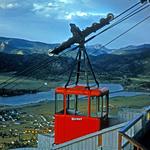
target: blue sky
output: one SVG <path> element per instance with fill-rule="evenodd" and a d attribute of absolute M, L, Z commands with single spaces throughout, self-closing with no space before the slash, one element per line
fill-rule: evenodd
<path fill-rule="evenodd" d="M 82 29 L 83 29 L 90 25 L 94 22 L 98 22 L 101 17 L 105 17 L 107 13 L 111 12 L 116 15 L 118 14 L 132 5 L 138 2 L 140 0 L 0 0 L 0 36 L 12 37 L 19 38 L 36 41 L 40 41 L 48 43 L 60 43 L 68 39 L 71 35 L 70 31 L 69 23 L 74 23 Z M 140 25 L 123 37 L 113 43 L 108 47 L 113 48 L 123 47 L 129 45 L 138 45 L 146 43 L 150 43 L 150 37 L 149 39 L 150 29 L 149 31 L 150 24 L 150 19 Z M 142 19 L 150 14 L 150 7 L 136 16 L 129 20 L 110 30 L 93 40 L 88 44 L 104 44 L 110 40 L 115 36 L 126 30 Z"/>

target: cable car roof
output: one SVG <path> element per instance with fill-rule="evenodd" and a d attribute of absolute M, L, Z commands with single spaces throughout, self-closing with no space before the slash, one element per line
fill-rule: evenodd
<path fill-rule="evenodd" d="M 100 96 L 105 95 L 109 93 L 109 90 L 106 88 L 98 88 L 90 89 L 85 86 L 75 86 L 73 87 L 65 87 L 67 88 L 63 87 L 59 87 L 55 89 L 55 91 L 57 94 L 70 95 L 79 95 L 94 96 Z"/>

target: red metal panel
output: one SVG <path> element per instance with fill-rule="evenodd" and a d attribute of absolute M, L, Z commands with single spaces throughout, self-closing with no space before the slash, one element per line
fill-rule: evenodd
<path fill-rule="evenodd" d="M 80 95 L 95 96 L 99 96 L 103 94 L 105 94 L 109 92 L 108 89 L 105 88 L 101 89 L 97 88 L 93 89 L 89 89 L 84 86 L 77 86 L 73 87 L 68 87 L 70 88 L 66 87 L 68 88 L 62 87 L 60 87 L 56 88 L 55 92 L 59 94 L 67 94 L 67 95 L 69 94 Z"/>
<path fill-rule="evenodd" d="M 55 117 L 55 144 L 60 144 L 71 140 L 85 135 L 88 134 L 98 131 L 101 129 L 101 122 L 99 118 L 95 118 L 84 116 L 70 115 L 66 115 L 56 114 Z"/>

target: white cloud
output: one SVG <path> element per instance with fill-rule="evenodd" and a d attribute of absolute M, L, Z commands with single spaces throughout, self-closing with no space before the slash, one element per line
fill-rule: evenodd
<path fill-rule="evenodd" d="M 108 13 L 97 13 L 89 12 L 88 15 L 91 16 L 97 16 L 106 17 Z"/>
<path fill-rule="evenodd" d="M 71 4 L 75 1 L 73 0 L 57 0 L 58 2 L 66 4 Z"/>
<path fill-rule="evenodd" d="M 71 13 L 67 12 L 66 11 L 66 16 L 65 14 L 64 19 L 69 20 L 70 20 L 74 17 L 78 16 L 79 17 L 83 17 L 89 15 L 85 12 L 78 11 L 74 12 L 69 12 Z"/>
<path fill-rule="evenodd" d="M 49 7 L 53 7 L 53 3 L 49 2 L 48 5 Z"/>
<path fill-rule="evenodd" d="M 18 7 L 20 5 L 17 3 L 10 3 L 4 2 L 0 2 L 0 9 L 10 9 Z"/>
<path fill-rule="evenodd" d="M 55 3 L 50 2 L 48 3 L 33 3 L 33 6 L 32 11 L 37 14 L 42 15 L 46 17 L 49 17 L 54 15 L 55 13 L 55 15 L 60 13 L 58 11 L 59 6 L 60 5 L 58 5 Z"/>
<path fill-rule="evenodd" d="M 79 5 L 75 5 L 78 3 L 74 0 L 51 0 L 50 2 L 36 3 L 38 2 L 33 3 L 32 10 L 35 13 L 42 16 L 47 17 L 52 17 L 56 19 L 71 20 L 72 20 L 77 17 L 91 17 L 99 16 L 103 17 L 107 15 L 104 13 L 96 13 L 89 10 L 82 11 L 83 6 L 79 7 Z"/>
<path fill-rule="evenodd" d="M 42 15 L 46 17 L 55 17 L 57 19 L 62 19 L 69 20 L 73 18 L 73 16 L 86 16 L 86 13 L 79 11 L 81 10 L 77 11 L 74 12 L 73 9 L 76 9 L 74 5 L 76 3 L 78 3 L 74 0 L 51 0 L 49 3 L 48 1 L 46 2 L 41 3 L 41 2 L 36 3 L 38 2 L 33 3 L 33 6 L 32 11 L 37 14 Z M 68 13 L 66 12 L 67 10 L 68 12 Z"/>
<path fill-rule="evenodd" d="M 36 3 L 33 3 L 33 9 L 31 10 L 35 11 L 39 11 L 44 9 L 46 7 L 44 5 Z"/>
<path fill-rule="evenodd" d="M 94 16 L 92 17 L 96 16 L 105 17 L 107 16 L 107 13 L 99 13 L 89 12 L 78 11 L 74 12 L 69 12 L 71 13 L 67 12 L 66 13 L 64 17 L 66 20 L 71 20 L 75 17 L 89 17 Z"/>

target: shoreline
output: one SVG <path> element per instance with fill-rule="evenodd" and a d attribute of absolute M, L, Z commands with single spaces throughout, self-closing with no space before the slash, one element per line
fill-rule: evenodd
<path fill-rule="evenodd" d="M 39 100 L 34 102 L 35 101 L 33 101 L 25 103 L 19 104 L 4 104 L 0 103 L 0 107 L 25 107 L 23 106 L 38 104 L 48 102 L 53 102 L 56 100 L 52 99 L 43 99 Z M 141 92 L 130 92 L 131 95 L 125 95 L 127 96 L 123 95 L 111 95 L 110 93 L 110 98 L 113 98 L 112 99 L 115 98 L 120 98 L 123 97 L 121 98 L 125 97 L 123 98 L 127 97 L 131 97 L 142 96 L 150 96 L 150 92 L 143 92 L 145 93 Z M 113 94 L 118 94 L 122 92 L 125 93 L 125 92 L 130 93 L 127 91 L 121 91 L 123 90 L 112 93 L 114 92 L 111 93 Z M 110 99 L 110 101 L 112 100 Z"/>
<path fill-rule="evenodd" d="M 23 95 L 11 96 L 4 97 L 0 96 L 0 106 L 21 106 L 35 104 L 45 101 L 54 101 L 55 99 L 55 90 L 53 89 L 48 90 L 50 91 L 39 91 L 35 93 L 27 93 Z M 141 92 L 141 90 L 136 91 L 138 90 L 133 91 L 133 90 L 130 91 L 125 88 L 120 84 L 116 83 L 101 83 L 100 85 L 100 89 L 101 87 L 105 87 L 109 89 L 110 91 L 110 98 L 117 97 L 131 97 L 141 95 L 150 95 L 150 92 Z"/>

